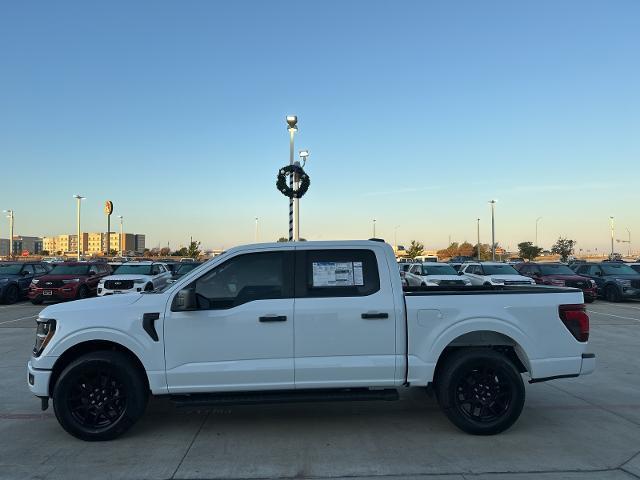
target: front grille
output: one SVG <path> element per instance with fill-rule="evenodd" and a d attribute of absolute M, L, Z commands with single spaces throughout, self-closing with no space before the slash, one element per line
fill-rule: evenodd
<path fill-rule="evenodd" d="M 640 280 L 632 280 L 631 283 L 632 287 L 635 288 L 640 289 Z"/>
<path fill-rule="evenodd" d="M 45 288 L 58 288 L 63 286 L 63 281 L 61 280 L 45 280 L 47 281 L 43 281 L 39 282 L 38 287 Z"/>
<path fill-rule="evenodd" d="M 527 281 L 512 280 L 510 281 L 508 280 L 504 282 L 504 285 L 529 285 L 532 283 Z"/>
<path fill-rule="evenodd" d="M 465 284 L 463 280 L 441 280 L 439 284 L 441 286 L 448 286 L 463 285 Z"/>
<path fill-rule="evenodd" d="M 104 282 L 104 288 L 111 290 L 127 290 L 133 288 L 134 283 L 133 280 L 108 280 Z"/>
<path fill-rule="evenodd" d="M 570 287 L 576 288 L 583 289 L 583 290 L 590 287 L 590 282 L 582 280 L 576 281 L 568 280 L 566 281 L 565 282 L 565 286 Z"/>

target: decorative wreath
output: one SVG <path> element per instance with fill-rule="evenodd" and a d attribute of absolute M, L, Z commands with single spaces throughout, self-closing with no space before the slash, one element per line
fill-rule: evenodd
<path fill-rule="evenodd" d="M 310 179 L 303 169 L 303 168 L 298 165 L 287 165 L 279 170 L 276 185 L 277 189 L 285 196 L 291 198 L 301 198 L 307 191 L 310 185 Z M 298 175 L 300 183 L 299 182 L 299 187 L 296 191 L 288 185 L 287 179 L 290 174 Z"/>

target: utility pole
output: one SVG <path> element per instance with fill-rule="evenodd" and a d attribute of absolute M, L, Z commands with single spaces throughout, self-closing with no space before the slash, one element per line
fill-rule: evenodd
<path fill-rule="evenodd" d="M 376 220 L 374 217 L 373 222 L 373 238 L 376 238 Z"/>
<path fill-rule="evenodd" d="M 495 205 L 497 201 L 495 200 L 490 200 L 489 202 L 491 206 L 491 213 L 492 235 L 492 246 L 491 244 L 492 259 L 495 263 L 496 246 L 495 237 Z"/>
<path fill-rule="evenodd" d="M 9 220 L 9 254 L 10 258 L 13 258 L 14 254 L 13 244 L 14 228 L 14 211 L 11 209 L 6 209 L 8 210 L 3 210 L 3 212 L 8 214 L 7 217 Z"/>
<path fill-rule="evenodd" d="M 255 217 L 255 229 L 254 240 L 256 244 L 258 241 L 258 217 Z"/>
<path fill-rule="evenodd" d="M 120 240 L 119 245 L 120 249 L 120 257 L 124 256 L 124 244 L 123 223 L 123 217 L 124 216 L 120 215 L 118 217 L 120 221 Z"/>
<path fill-rule="evenodd" d="M 628 257 L 631 257 L 631 233 L 629 229 L 627 227 L 628 237 Z"/>
<path fill-rule="evenodd" d="M 77 201 L 77 261 L 80 261 L 81 257 L 81 201 L 86 198 L 78 194 L 74 195 Z"/>
<path fill-rule="evenodd" d="M 612 216 L 610 216 L 610 223 L 611 243 L 611 254 L 613 257 L 614 251 L 614 217 Z"/>
<path fill-rule="evenodd" d="M 477 260 L 480 261 L 480 218 L 477 218 Z"/>

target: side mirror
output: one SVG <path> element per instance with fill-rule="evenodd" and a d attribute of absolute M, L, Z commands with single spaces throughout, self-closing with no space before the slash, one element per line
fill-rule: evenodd
<path fill-rule="evenodd" d="M 458 271 L 458 276 L 462 276 L 463 274 L 463 272 L 462 271 Z"/>
<path fill-rule="evenodd" d="M 191 288 L 186 288 L 179 291 L 175 296 L 172 303 L 171 311 L 189 311 L 197 309 L 197 301 L 195 291 L 195 289 Z"/>
<path fill-rule="evenodd" d="M 22 271 L 21 274 L 23 276 L 27 276 L 31 275 L 31 273 L 25 270 L 26 271 Z"/>

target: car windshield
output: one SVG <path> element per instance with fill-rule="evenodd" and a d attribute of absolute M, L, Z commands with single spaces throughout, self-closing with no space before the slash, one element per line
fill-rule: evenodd
<path fill-rule="evenodd" d="M 602 264 L 601 267 L 605 275 L 636 275 L 639 273 L 629 266 L 625 264 Z"/>
<path fill-rule="evenodd" d="M 68 265 L 60 264 L 55 266 L 49 273 L 52 275 L 83 275 L 87 274 L 89 269 L 89 265 Z"/>
<path fill-rule="evenodd" d="M 442 265 L 427 265 L 429 266 L 423 265 L 422 268 L 422 275 L 428 276 L 429 275 L 458 275 L 455 269 L 449 265 L 440 264 Z"/>
<path fill-rule="evenodd" d="M 176 273 L 179 274 L 185 274 L 196 268 L 196 267 L 200 265 L 196 263 L 183 263 L 177 268 Z"/>
<path fill-rule="evenodd" d="M 487 275 L 498 275 L 502 274 L 511 275 L 520 275 L 511 265 L 488 265 L 484 264 L 483 267 L 484 273 Z"/>
<path fill-rule="evenodd" d="M 565 265 L 557 265 L 539 265 L 540 271 L 542 275 L 575 275 L 575 272 Z"/>
<path fill-rule="evenodd" d="M 116 268 L 116 270 L 112 273 L 117 274 L 132 274 L 149 275 L 151 274 L 152 266 L 147 264 L 140 265 L 130 264 L 125 264 Z"/>
<path fill-rule="evenodd" d="M 0 275 L 7 274 L 17 274 L 21 271 L 22 265 L 20 264 L 4 264 L 0 263 Z"/>

